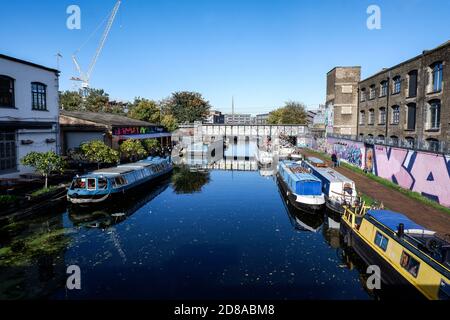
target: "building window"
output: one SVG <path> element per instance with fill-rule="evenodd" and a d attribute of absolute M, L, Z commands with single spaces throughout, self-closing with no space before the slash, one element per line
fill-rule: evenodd
<path fill-rule="evenodd" d="M 14 90 L 14 79 L 7 76 L 1 75 L 0 76 L 0 107 L 6 107 L 13 108 L 15 107 Z"/>
<path fill-rule="evenodd" d="M 412 256 L 405 252 L 403 252 L 401 257 L 400 264 L 403 268 L 409 272 L 412 276 L 417 277 L 418 275 L 420 264 L 417 260 L 412 257 Z"/>
<path fill-rule="evenodd" d="M 372 85 L 370 88 L 369 95 L 369 99 L 371 100 L 375 99 L 376 93 L 376 89 L 375 85 Z"/>
<path fill-rule="evenodd" d="M 392 109 L 392 121 L 391 123 L 396 125 L 400 123 L 400 107 L 398 106 L 393 106 Z"/>
<path fill-rule="evenodd" d="M 408 82 L 409 86 L 408 91 L 408 97 L 416 97 L 417 95 L 418 74 L 418 71 L 416 70 L 414 70 L 408 73 Z"/>
<path fill-rule="evenodd" d="M 412 137 L 405 137 L 406 146 L 410 148 L 414 148 L 415 146 L 415 139 Z"/>
<path fill-rule="evenodd" d="M 428 148 L 428 150 L 436 152 L 439 152 L 440 147 L 440 143 L 439 140 L 432 138 L 430 138 L 426 140 Z"/>
<path fill-rule="evenodd" d="M 390 136 L 390 144 L 394 146 L 398 146 L 399 144 L 399 139 L 398 137 L 393 135 L 394 136 Z"/>
<path fill-rule="evenodd" d="M 365 102 L 366 100 L 366 89 L 364 88 L 360 90 L 360 100 L 361 102 Z"/>
<path fill-rule="evenodd" d="M 32 88 L 32 109 L 35 110 L 47 110 L 46 97 L 46 85 L 40 83 L 35 82 L 31 84 Z"/>
<path fill-rule="evenodd" d="M 439 130 L 440 128 L 440 120 L 441 104 L 439 100 L 433 100 L 435 101 L 430 101 L 428 105 L 427 120 L 427 128 L 430 130 Z"/>
<path fill-rule="evenodd" d="M 369 125 L 373 125 L 375 120 L 375 113 L 374 109 L 370 109 L 369 111 L 368 122 Z"/>
<path fill-rule="evenodd" d="M 382 125 L 386 124 L 386 109 L 385 107 L 381 107 L 379 110 L 379 124 Z"/>
<path fill-rule="evenodd" d="M 385 136 L 383 135 L 378 135 L 377 138 L 377 143 L 379 143 L 384 144 L 385 142 Z"/>
<path fill-rule="evenodd" d="M 360 110 L 360 114 L 359 123 L 360 125 L 364 125 L 366 120 L 365 117 L 365 112 L 363 109 L 361 112 Z"/>
<path fill-rule="evenodd" d="M 436 63 L 431 66 L 432 72 L 432 86 L 433 92 L 438 92 L 442 90 L 443 74 L 443 66 L 442 62 L 437 62 L 439 63 Z"/>
<path fill-rule="evenodd" d="M 380 97 L 384 97 L 387 96 L 388 92 L 388 81 L 382 81 L 380 84 Z"/>
<path fill-rule="evenodd" d="M 401 77 L 399 76 L 397 76 L 393 78 L 394 84 L 393 90 L 393 94 L 399 94 L 401 91 Z"/>
<path fill-rule="evenodd" d="M 416 122 L 416 104 L 414 103 L 412 103 L 407 105 L 406 110 L 407 114 L 406 119 L 406 129 L 409 130 L 415 130 Z"/>
<path fill-rule="evenodd" d="M 17 167 L 16 150 L 16 146 L 15 131 L 0 131 L 0 173 L 10 172 L 11 171 L 15 171 Z"/>
<path fill-rule="evenodd" d="M 375 239 L 374 241 L 376 245 L 384 251 L 388 250 L 387 249 L 388 243 L 389 243 L 389 239 L 385 236 L 379 232 L 377 230 L 376 234 Z"/>

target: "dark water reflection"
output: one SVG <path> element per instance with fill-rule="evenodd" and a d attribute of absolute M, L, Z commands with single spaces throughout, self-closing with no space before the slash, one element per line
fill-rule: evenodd
<path fill-rule="evenodd" d="M 213 170 L 202 174 L 200 180 L 190 190 L 184 177 L 164 181 L 113 206 L 90 209 L 67 210 L 2 228 L 0 232 L 1 241 L 0 262 L 1 279 L 0 294 L 1 298 L 18 298 L 47 297 L 59 299 L 87 298 L 92 299 L 114 298 L 177 299 L 215 298 L 284 299 L 370 299 L 363 287 L 358 269 L 348 269 L 349 260 L 339 247 L 339 235 L 335 224 L 329 222 L 327 216 L 311 216 L 298 213 L 286 203 L 274 179 L 262 177 L 257 171 L 243 172 Z M 76 264 L 82 268 L 82 291 L 68 291 L 64 289 L 67 266 Z"/>

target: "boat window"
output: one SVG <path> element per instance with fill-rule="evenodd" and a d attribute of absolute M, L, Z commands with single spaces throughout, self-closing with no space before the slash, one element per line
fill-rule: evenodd
<path fill-rule="evenodd" d="M 82 178 L 76 178 L 77 179 L 74 179 L 71 187 L 72 191 L 74 189 L 85 189 L 86 187 L 86 179 Z"/>
<path fill-rule="evenodd" d="M 379 247 L 384 251 L 388 250 L 387 249 L 388 244 L 389 240 L 386 236 L 382 235 L 381 233 L 377 231 L 375 238 L 375 244 Z"/>
<path fill-rule="evenodd" d="M 123 176 L 119 176 L 115 178 L 114 183 L 114 187 L 116 188 L 121 187 L 121 186 L 126 184 L 127 183 L 124 177 Z"/>
<path fill-rule="evenodd" d="M 98 181 L 98 189 L 106 189 L 107 187 L 107 179 L 105 178 L 99 178 Z"/>
<path fill-rule="evenodd" d="M 407 253 L 405 252 L 403 252 L 401 258 L 400 263 L 402 267 L 415 277 L 419 276 L 418 275 L 420 264 L 419 262 Z"/>
<path fill-rule="evenodd" d="M 86 185 L 88 185 L 87 189 L 90 190 L 95 190 L 96 188 L 96 179 L 94 178 L 90 178 L 92 179 L 88 179 L 88 184 Z"/>

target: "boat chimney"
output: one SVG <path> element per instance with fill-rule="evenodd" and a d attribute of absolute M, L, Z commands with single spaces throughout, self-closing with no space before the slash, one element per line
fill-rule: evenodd
<path fill-rule="evenodd" d="M 405 232 L 405 231 L 404 227 L 405 228 L 403 223 L 399 224 L 397 233 L 398 237 L 403 237 Z"/>

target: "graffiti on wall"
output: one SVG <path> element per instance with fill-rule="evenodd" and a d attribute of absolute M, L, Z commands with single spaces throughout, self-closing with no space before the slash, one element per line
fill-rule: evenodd
<path fill-rule="evenodd" d="M 381 146 L 375 146 L 375 174 L 383 178 L 390 180 L 404 188 L 417 192 L 450 208 L 450 156 L 446 156 L 442 155 L 397 148 Z"/>
<path fill-rule="evenodd" d="M 356 142 L 349 141 L 343 140 L 338 141 L 334 141 L 332 150 L 338 157 L 338 158 L 356 166 L 360 167 L 364 167 L 364 155 L 365 153 L 364 144 Z"/>
<path fill-rule="evenodd" d="M 376 145 L 365 145 L 361 143 L 348 140 L 333 138 L 328 138 L 325 144 L 328 154 L 334 152 L 342 159 L 361 168 L 373 173 L 376 175 L 391 181 L 405 188 L 421 194 L 450 208 L 450 155 L 444 155 L 406 149 Z"/>

